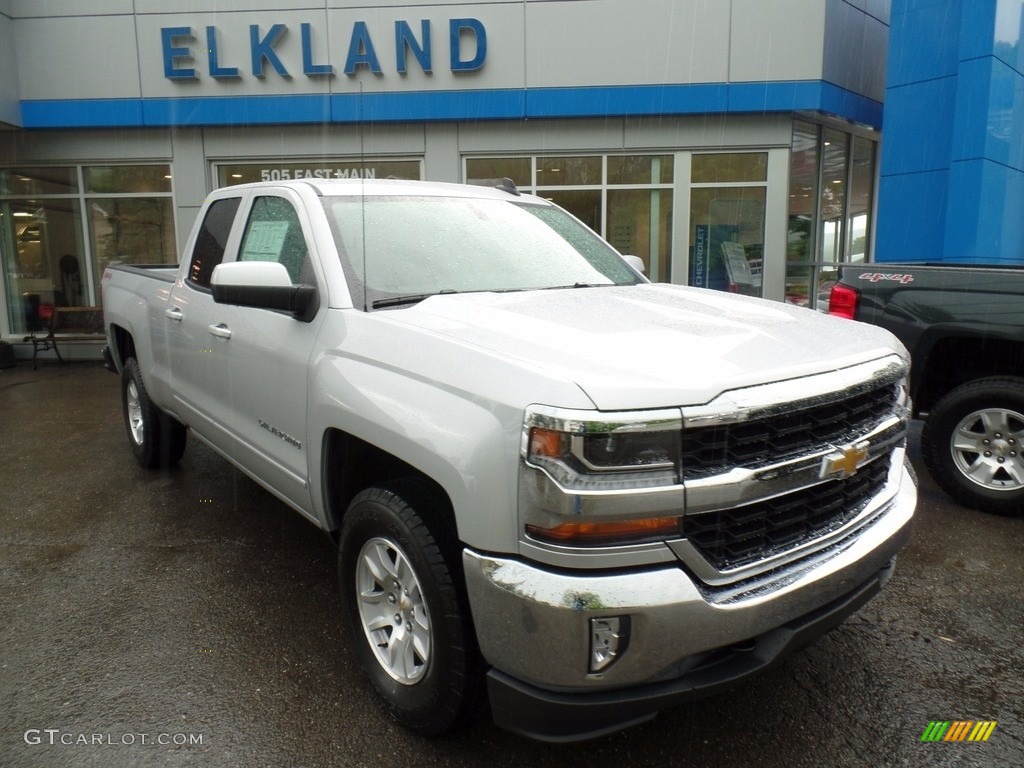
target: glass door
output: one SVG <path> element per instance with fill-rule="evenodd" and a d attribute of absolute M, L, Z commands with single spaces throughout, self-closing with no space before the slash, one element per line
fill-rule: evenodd
<path fill-rule="evenodd" d="M 866 262 L 870 255 L 877 142 L 872 138 L 856 135 L 837 129 L 797 120 L 794 124 L 790 165 L 785 293 L 787 302 L 827 311 L 830 290 L 837 280 L 841 264 Z"/>
<path fill-rule="evenodd" d="M 764 152 L 745 153 L 694 154 L 691 167 L 689 239 L 689 285 L 759 297 L 763 295 L 763 273 L 767 188 L 768 153 Z"/>

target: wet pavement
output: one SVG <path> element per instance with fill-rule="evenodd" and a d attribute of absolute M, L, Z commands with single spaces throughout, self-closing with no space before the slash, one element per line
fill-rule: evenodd
<path fill-rule="evenodd" d="M 457 736 L 427 741 L 401 730 L 382 711 L 356 665 L 340 620 L 333 545 L 324 535 L 210 451 L 192 440 L 180 468 L 162 474 L 139 469 L 126 444 L 116 378 L 97 364 L 42 364 L 36 373 L 24 361 L 0 375 L 0 766 L 361 766 L 413 768 L 420 766 L 815 766 L 1024 765 L 1024 518 L 1000 518 L 960 508 L 941 495 L 912 453 L 922 481 L 916 532 L 885 592 L 835 631 L 753 682 L 716 698 L 666 712 L 649 724 L 585 744 L 558 746 L 536 744 L 498 730 L 487 720 Z M 998 721 L 985 743 L 921 743 L 924 729 L 935 720 Z"/>

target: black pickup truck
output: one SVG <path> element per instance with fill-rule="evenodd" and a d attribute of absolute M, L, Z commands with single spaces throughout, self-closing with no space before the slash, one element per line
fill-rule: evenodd
<path fill-rule="evenodd" d="M 911 388 L 914 416 L 926 418 L 922 432 L 922 454 L 929 472 L 945 491 L 965 506 L 1002 514 L 1018 514 L 1024 507 L 1024 276 L 1024 267 L 935 264 L 865 264 L 844 266 L 830 294 L 829 313 L 883 327 L 895 334 L 911 352 Z"/>

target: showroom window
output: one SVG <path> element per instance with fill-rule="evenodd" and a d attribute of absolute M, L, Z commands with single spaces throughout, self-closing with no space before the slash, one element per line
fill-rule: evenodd
<path fill-rule="evenodd" d="M 789 209 L 787 238 L 786 301 L 827 311 L 828 293 L 838 277 L 840 263 L 866 262 L 870 254 L 877 144 L 873 139 L 834 128 L 798 120 L 794 122 L 790 169 Z"/>
<path fill-rule="evenodd" d="M 608 241 L 621 253 L 640 257 L 644 262 L 647 276 L 654 281 L 668 282 L 671 256 L 673 183 L 674 164 L 672 155 L 588 155 L 583 156 L 553 155 L 547 156 L 497 157 L 466 158 L 464 179 L 471 183 L 488 184 L 509 177 L 520 190 L 536 194 L 554 202 L 567 210 Z"/>
<path fill-rule="evenodd" d="M 0 253 L 11 334 L 24 333 L 44 325 L 53 306 L 96 306 L 100 303 L 99 282 L 105 267 L 111 262 L 176 264 L 177 256 L 170 167 L 165 164 L 148 165 L 119 165 L 0 168 Z"/>
<path fill-rule="evenodd" d="M 93 273 L 96 304 L 99 299 L 98 284 L 107 265 L 113 261 L 150 264 L 177 264 L 177 254 L 171 188 L 171 175 L 167 166 L 95 166 L 83 168 L 91 250 L 95 267 Z"/>

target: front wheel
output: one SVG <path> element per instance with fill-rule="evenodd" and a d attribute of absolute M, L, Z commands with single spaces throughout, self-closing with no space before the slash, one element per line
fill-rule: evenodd
<path fill-rule="evenodd" d="M 922 454 L 926 465 L 939 486 L 953 498 L 966 506 L 998 514 L 1018 514 L 1024 505 L 1024 379 L 992 378 L 974 381 L 953 389 L 932 409 L 922 431 Z"/>
<path fill-rule="evenodd" d="M 135 357 L 125 361 L 122 371 L 121 384 L 123 414 L 130 447 L 139 464 L 147 468 L 171 467 L 181 459 L 185 448 L 187 436 L 186 429 L 181 423 L 164 413 L 152 403 L 144 385 L 140 367 Z"/>
<path fill-rule="evenodd" d="M 360 663 L 396 721 L 423 735 L 438 735 L 471 722 L 483 687 L 476 645 L 460 575 L 458 547 L 445 522 L 439 495 L 417 482 L 397 482 L 386 486 L 368 489 L 355 497 L 345 515 L 339 551 L 339 572 L 344 612 Z"/>

